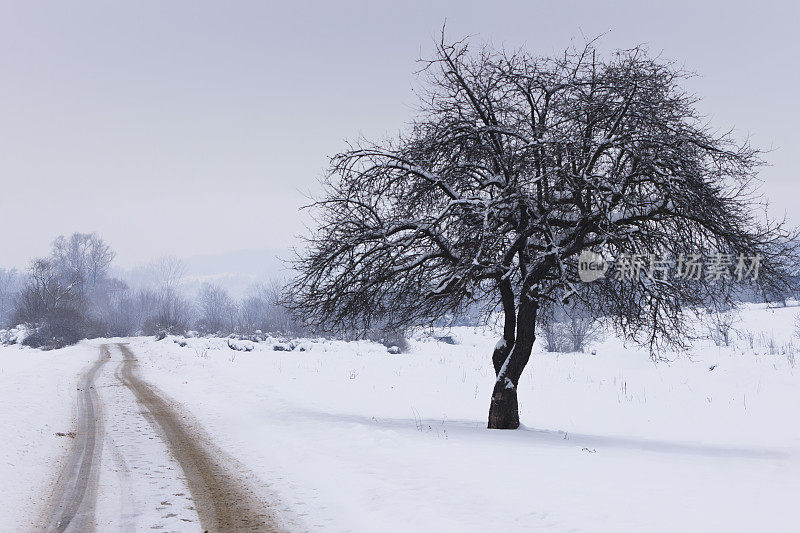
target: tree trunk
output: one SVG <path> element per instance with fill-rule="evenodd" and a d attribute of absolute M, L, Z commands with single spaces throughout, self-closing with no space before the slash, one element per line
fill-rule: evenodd
<path fill-rule="evenodd" d="M 508 331 L 504 336 L 506 343 L 497 346 L 493 354 L 493 362 L 496 374 L 496 380 L 490 405 L 488 424 L 488 429 L 517 429 L 520 424 L 518 409 L 517 388 L 519 379 L 529 359 L 535 339 L 536 302 L 527 298 L 520 306 L 516 322 L 516 337 L 513 343 L 508 342 Z"/>
<path fill-rule="evenodd" d="M 496 382 L 491 401 L 489 413 L 488 429 L 517 429 L 520 425 L 518 409 L 517 391 L 515 387 L 511 388 L 507 388 L 503 382 Z"/>

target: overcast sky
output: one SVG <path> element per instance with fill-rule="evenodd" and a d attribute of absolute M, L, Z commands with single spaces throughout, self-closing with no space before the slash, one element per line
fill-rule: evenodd
<path fill-rule="evenodd" d="M 800 199 L 797 179 L 800 114 L 798 96 L 800 1 L 787 1 L 759 7 L 753 2 L 669 1 L 657 7 L 641 1 L 524 2 L 318 2 L 172 1 L 72 2 L 3 2 L 0 11 L 0 220 L 2 235 L 0 266 L 24 266 L 32 256 L 45 254 L 55 235 L 77 231 L 97 231 L 111 243 L 126 267 L 168 253 L 184 256 L 258 248 L 284 249 L 303 228 L 297 210 L 306 201 L 303 192 L 313 192 L 330 156 L 360 135 L 378 139 L 402 128 L 413 112 L 416 59 L 431 53 L 433 40 L 446 17 L 448 34 L 548 54 L 607 31 L 600 47 L 608 49 L 643 44 L 701 74 L 688 88 L 704 98 L 701 108 L 721 128 L 734 127 L 762 147 L 775 149 L 767 158 L 772 166 L 761 173 L 776 212 L 792 214 Z"/>

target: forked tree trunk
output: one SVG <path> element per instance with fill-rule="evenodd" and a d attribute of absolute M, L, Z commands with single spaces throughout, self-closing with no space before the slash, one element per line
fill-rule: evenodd
<path fill-rule="evenodd" d="M 505 342 L 498 345 L 493 354 L 493 363 L 496 375 L 496 380 L 490 404 L 488 424 L 488 429 L 517 429 L 520 425 L 517 394 L 517 386 L 521 375 L 529 359 L 535 338 L 536 304 L 533 300 L 521 303 L 516 322 L 516 334 L 513 342 L 509 342 L 508 327 L 504 336 Z"/>

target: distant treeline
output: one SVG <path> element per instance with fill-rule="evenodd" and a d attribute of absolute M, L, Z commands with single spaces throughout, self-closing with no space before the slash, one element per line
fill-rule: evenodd
<path fill-rule="evenodd" d="M 183 335 L 193 331 L 203 335 L 254 337 L 269 335 L 278 336 L 319 335 L 346 338 L 367 338 L 389 345 L 402 345 L 405 331 L 389 330 L 378 325 L 369 331 L 355 332 L 337 332 L 305 329 L 284 306 L 287 296 L 281 281 L 273 280 L 253 285 L 246 296 L 236 300 L 220 285 L 205 282 L 195 294 L 188 294 L 181 288 L 187 266 L 175 257 L 161 258 L 139 270 L 135 283 L 129 283 L 110 274 L 115 251 L 95 233 L 76 233 L 68 237 L 61 236 L 56 239 L 48 257 L 33 259 L 25 272 L 0 268 L 0 329 L 23 326 L 25 330 L 23 343 L 34 347 L 55 348 L 69 345 L 86 338 L 122 337 L 136 335 Z M 567 326 L 581 325 L 579 338 L 588 336 L 597 317 L 583 317 L 577 321 L 571 312 L 565 311 L 540 325 L 539 335 L 543 335 L 547 345 L 556 351 L 561 344 L 573 346 L 575 342 L 558 341 L 556 333 Z M 485 318 L 484 308 L 472 306 L 461 314 L 437 321 L 434 326 L 480 325 Z M 744 302 L 783 301 L 797 294 L 762 294 L 741 289 L 737 299 Z"/>
<path fill-rule="evenodd" d="M 147 281 L 135 287 L 109 274 L 115 253 L 105 241 L 94 233 L 76 233 L 68 237 L 61 236 L 54 241 L 51 253 L 46 257 L 34 259 L 26 271 L 0 269 L 0 329 L 23 325 L 28 330 L 24 343 L 31 346 L 54 348 L 72 344 L 84 338 L 148 335 L 184 334 L 191 330 L 204 334 L 249 336 L 261 334 L 285 335 L 298 334 L 301 329 L 281 304 L 281 283 L 274 281 L 254 285 L 244 298 L 235 301 L 222 286 L 205 283 L 195 295 L 186 295 L 181 289 L 181 280 L 185 273 L 185 265 L 176 258 L 162 258 L 147 266 Z"/>

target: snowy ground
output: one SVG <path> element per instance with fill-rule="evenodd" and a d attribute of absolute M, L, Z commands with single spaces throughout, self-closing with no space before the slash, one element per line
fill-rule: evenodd
<path fill-rule="evenodd" d="M 411 353 L 393 355 L 377 344 L 304 341 L 291 352 L 272 351 L 273 342 L 256 344 L 253 352 L 236 352 L 221 339 L 188 339 L 185 347 L 168 340 L 130 339 L 145 378 L 192 411 L 221 448 L 242 461 L 280 496 L 283 504 L 311 530 L 352 531 L 532 531 L 792 531 L 800 519 L 800 423 L 795 412 L 800 402 L 800 377 L 791 362 L 793 323 L 800 308 L 769 309 L 753 305 L 739 312 L 730 348 L 699 341 L 688 353 L 670 355 L 672 362 L 652 364 L 646 354 L 611 337 L 596 346 L 597 355 L 535 353 L 520 383 L 521 418 L 525 428 L 512 432 L 487 431 L 484 426 L 493 379 L 489 356 L 497 335 L 467 327 L 451 331 L 460 344 L 450 345 L 421 337 L 411 342 Z M 64 440 L 52 434 L 68 426 L 74 395 L 72 376 L 97 356 L 96 342 L 48 354 L 14 347 L 0 348 L 3 428 L 11 436 L 0 443 L 0 523 L 17 523 L 36 507 L 28 504 L 48 485 Z"/>
<path fill-rule="evenodd" d="M 47 352 L 14 346 L 0 346 L 0 427 L 2 431 L 0 438 L 0 531 L 31 531 L 43 509 L 42 504 L 50 495 L 54 481 L 59 473 L 59 465 L 71 444 L 69 436 L 57 436 L 74 430 L 76 389 L 79 371 L 97 359 L 97 350 L 85 343 L 62 350 Z"/>

